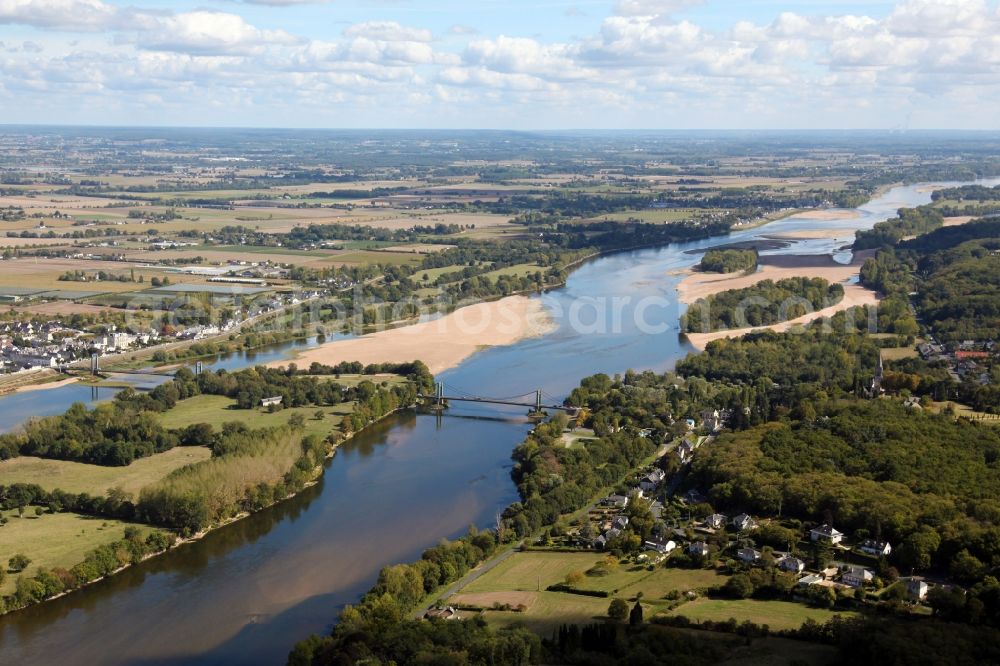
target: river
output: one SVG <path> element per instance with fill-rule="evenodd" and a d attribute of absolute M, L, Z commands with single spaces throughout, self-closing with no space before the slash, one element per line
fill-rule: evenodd
<path fill-rule="evenodd" d="M 470 524 L 489 526 L 500 509 L 518 498 L 510 477 L 510 453 L 532 427 L 519 409 L 457 404 L 444 416 L 398 413 L 340 447 L 319 484 L 295 498 L 73 594 L 0 618 L 0 664 L 233 664 L 282 663 L 293 643 L 309 634 L 327 632 L 340 607 L 359 598 L 386 564 L 416 559 L 424 548 L 464 532 Z M 692 349 L 678 337 L 677 271 L 700 260 L 693 250 L 823 226 L 867 228 L 903 207 L 929 202 L 930 194 L 924 186 L 896 187 L 858 209 L 855 219 L 831 222 L 791 218 L 721 237 L 605 256 L 585 263 L 573 272 L 564 287 L 538 296 L 551 311 L 565 314 L 551 334 L 479 353 L 439 377 L 449 386 L 481 395 L 509 396 L 539 389 L 560 400 L 586 375 L 637 369 L 667 370 Z M 0 398 L 0 429 L 11 428 L 29 415 L 59 413 L 75 400 L 107 399 L 113 392 L 72 385 Z M 845 260 L 844 239 L 811 239 L 763 253 L 830 254 Z M 217 359 L 218 367 L 235 368 L 287 357 L 296 345 L 281 345 L 274 349 Z M 569 324 L 573 313 L 579 326 Z"/>

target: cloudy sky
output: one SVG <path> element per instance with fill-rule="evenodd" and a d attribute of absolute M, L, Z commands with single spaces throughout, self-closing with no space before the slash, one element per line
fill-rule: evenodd
<path fill-rule="evenodd" d="M 0 0 L 0 123 L 48 123 L 301 127 L 544 128 L 933 128 L 1000 129 L 1000 7 L 997 0 L 797 0 L 82 0 Z"/>

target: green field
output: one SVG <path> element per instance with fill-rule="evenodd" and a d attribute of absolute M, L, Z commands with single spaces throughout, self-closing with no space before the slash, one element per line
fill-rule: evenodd
<path fill-rule="evenodd" d="M 658 567 L 651 575 L 637 580 L 633 583 L 620 587 L 618 595 L 631 598 L 641 591 L 644 599 L 650 600 L 661 599 L 671 592 L 676 591 L 685 592 L 691 590 L 701 590 L 724 585 L 729 577 L 711 569 L 687 569 Z"/>
<path fill-rule="evenodd" d="M 14 458 L 0 463 L 0 476 L 4 483 L 27 483 L 36 484 L 48 490 L 60 489 L 69 492 L 104 496 L 109 489 L 119 487 L 136 497 L 141 488 L 164 477 L 175 469 L 211 458 L 210 449 L 203 447 L 177 447 L 168 451 L 137 460 L 126 467 L 109 467 L 68 461 L 45 459 L 29 456 Z"/>
<path fill-rule="evenodd" d="M 539 271 L 545 272 L 545 269 L 543 269 L 536 264 L 517 264 L 519 265 L 510 266 L 485 273 L 483 276 L 495 281 L 500 276 L 523 276 L 533 274 Z"/>
<path fill-rule="evenodd" d="M 158 416 L 161 422 L 167 428 L 176 429 L 199 423 L 207 423 L 217 428 L 230 421 L 242 421 L 252 428 L 257 428 L 284 425 L 293 414 L 299 413 L 305 418 L 306 434 L 327 435 L 340 423 L 342 415 L 349 413 L 353 407 L 352 403 L 321 407 L 305 407 L 285 409 L 270 413 L 263 409 L 241 410 L 233 408 L 237 401 L 224 396 L 208 395 L 201 395 L 179 401 L 174 408 Z M 319 420 L 314 418 L 318 411 L 324 412 L 326 418 Z"/>
<path fill-rule="evenodd" d="M 600 553 L 570 553 L 525 552 L 513 554 L 493 569 L 461 590 L 462 593 L 507 591 L 542 590 L 551 585 L 563 583 L 568 573 L 576 571 L 585 571 L 604 558 Z"/>
<path fill-rule="evenodd" d="M 57 567 L 70 568 L 83 560 L 85 554 L 100 545 L 122 539 L 128 523 L 105 518 L 95 518 L 67 512 L 34 516 L 34 507 L 29 507 L 23 518 L 17 518 L 17 511 L 3 512 L 4 516 L 9 518 L 8 523 L 0 528 L 0 565 L 6 567 L 8 559 L 19 552 L 32 560 L 26 572 L 32 575 L 39 566 L 49 568 Z M 17 575 L 9 575 L 6 581 L 0 588 L 0 593 L 9 594 L 14 591 Z M 144 534 L 152 530 L 147 526 L 140 526 Z"/>
<path fill-rule="evenodd" d="M 336 264 L 360 264 L 364 265 L 373 264 L 393 265 L 418 264 L 423 260 L 423 255 L 414 253 L 398 253 L 392 252 L 357 250 L 334 256 L 326 260 L 325 263 Z"/>
<path fill-rule="evenodd" d="M 461 594 L 492 592 L 544 590 L 551 585 L 564 583 L 567 575 L 573 572 L 585 572 L 603 559 L 602 553 L 519 552 L 509 557 L 494 568 L 461 590 Z M 650 572 L 645 565 L 621 564 L 618 568 L 603 576 L 586 575 L 575 587 L 582 590 L 606 591 L 630 597 L 641 591 L 647 600 L 661 599 L 672 590 L 698 590 L 725 584 L 727 577 L 712 570 L 657 567 Z"/>
<path fill-rule="evenodd" d="M 540 635 L 548 637 L 561 624 L 586 624 L 606 620 L 610 599 L 591 597 L 562 593 L 541 591 L 536 593 L 520 593 L 527 608 L 524 612 L 496 611 L 486 611 L 483 615 L 490 624 L 498 626 L 506 626 L 522 623 Z"/>
<path fill-rule="evenodd" d="M 695 620 L 725 621 L 733 617 L 738 623 L 747 620 L 761 625 L 766 624 L 773 630 L 798 628 L 806 619 L 812 619 L 819 623 L 824 623 L 836 615 L 853 617 L 854 613 L 838 613 L 825 609 L 816 608 L 797 603 L 785 601 L 764 601 L 749 599 L 741 600 L 700 598 L 684 604 L 672 611 L 667 615 L 679 615 Z"/>

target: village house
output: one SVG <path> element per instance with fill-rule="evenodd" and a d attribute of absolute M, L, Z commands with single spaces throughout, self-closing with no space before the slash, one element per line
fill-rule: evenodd
<path fill-rule="evenodd" d="M 919 601 L 925 599 L 929 590 L 929 586 L 922 578 L 916 577 L 912 577 L 907 583 L 907 592 L 909 597 Z"/>
<path fill-rule="evenodd" d="M 629 502 L 629 498 L 627 496 L 614 494 L 602 501 L 605 505 L 620 509 L 626 508 Z"/>
<path fill-rule="evenodd" d="M 804 587 L 821 584 L 825 580 L 823 576 L 816 574 L 811 574 L 805 576 L 798 581 L 797 585 Z"/>
<path fill-rule="evenodd" d="M 657 468 L 650 472 L 640 481 L 639 485 L 640 489 L 646 492 L 653 492 L 662 484 L 666 477 L 665 471 Z"/>
<path fill-rule="evenodd" d="M 745 513 L 742 513 L 733 518 L 732 523 L 733 527 L 738 531 L 745 531 L 755 529 L 757 526 L 757 522 L 752 517 Z"/>
<path fill-rule="evenodd" d="M 839 544 L 843 539 L 843 534 L 828 524 L 813 528 L 810 532 L 810 537 L 813 542 L 824 541 L 832 545 Z"/>
<path fill-rule="evenodd" d="M 747 548 L 742 548 L 737 551 L 737 558 L 742 562 L 750 564 L 756 563 L 761 558 L 761 553 L 755 549 Z"/>
<path fill-rule="evenodd" d="M 709 547 L 707 543 L 703 541 L 698 541 L 690 544 L 687 550 L 688 554 L 700 557 L 707 557 L 709 553 Z"/>
<path fill-rule="evenodd" d="M 616 516 L 612 521 L 611 526 L 613 529 L 624 530 L 628 526 L 629 522 L 629 518 L 626 516 Z"/>
<path fill-rule="evenodd" d="M 723 425 L 723 420 L 718 410 L 703 410 L 700 414 L 704 428 L 710 433 L 715 433 L 722 429 Z"/>
<path fill-rule="evenodd" d="M 857 567 L 851 566 L 843 574 L 841 578 L 842 583 L 851 587 L 859 588 L 874 581 L 874 575 L 871 571 L 861 567 Z"/>
<path fill-rule="evenodd" d="M 279 406 L 282 402 L 283 396 L 275 396 L 261 399 L 261 407 L 267 408 L 273 406 Z"/>
<path fill-rule="evenodd" d="M 805 570 L 805 562 L 798 558 L 790 556 L 782 558 L 779 562 L 779 568 L 783 571 L 795 573 L 798 574 Z"/>
<path fill-rule="evenodd" d="M 431 609 L 426 612 L 424 616 L 425 619 L 438 619 L 448 621 L 461 619 L 457 611 L 454 607 L 449 606 L 449 607 L 440 608 L 440 607 Z"/>
<path fill-rule="evenodd" d="M 705 519 L 705 525 L 709 528 L 715 530 L 724 528 L 728 521 L 728 517 L 723 514 L 716 513 L 711 515 Z"/>
<path fill-rule="evenodd" d="M 686 439 L 677 446 L 675 451 L 681 463 L 687 462 L 691 457 L 696 447 L 694 443 L 687 439 Z"/>
<path fill-rule="evenodd" d="M 654 537 L 644 542 L 644 549 L 654 551 L 661 554 L 667 554 L 673 551 L 677 545 L 674 541 L 656 537 Z"/>
<path fill-rule="evenodd" d="M 859 549 L 863 552 L 878 557 L 887 557 L 892 553 L 892 548 L 888 542 L 882 542 L 871 539 L 866 539 L 859 544 Z"/>

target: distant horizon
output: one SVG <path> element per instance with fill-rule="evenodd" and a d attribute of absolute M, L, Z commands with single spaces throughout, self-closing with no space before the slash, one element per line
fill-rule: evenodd
<path fill-rule="evenodd" d="M 351 0 L 0 0 L 0 120 L 13 123 L 103 126 L 172 126 L 264 128 L 510 128 L 514 131 L 549 131 L 567 128 L 672 128 L 909 130 L 913 129 L 1000 130 L 1000 76 L 995 38 L 1000 32 L 1000 0 L 753 0 L 578 0 L 462 2 L 458 0 L 414 0 L 377 3 Z"/>
<path fill-rule="evenodd" d="M 812 128 L 694 127 L 690 128 L 674 127 L 604 128 L 594 127 L 536 128 L 493 127 L 423 127 L 301 126 L 229 125 L 116 124 L 29 123 L 0 123 L 0 131 L 10 129 L 59 129 L 186 130 L 281 131 L 298 132 L 321 131 L 338 132 L 459 132 L 464 133 L 487 132 L 532 134 L 583 133 L 608 133 L 627 134 L 650 133 L 668 133 L 769 134 L 880 134 L 888 136 L 902 136 L 920 134 L 1000 134 L 1000 128 L 967 129 L 961 128 L 911 128 L 907 130 L 875 128 Z"/>

